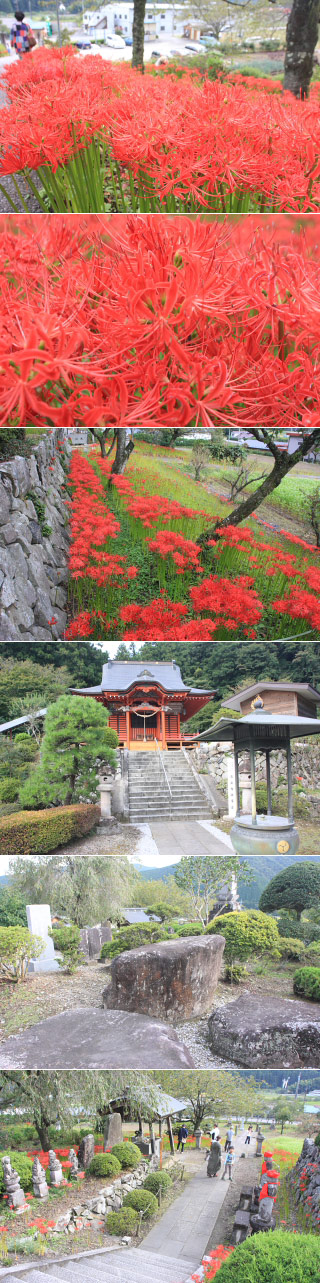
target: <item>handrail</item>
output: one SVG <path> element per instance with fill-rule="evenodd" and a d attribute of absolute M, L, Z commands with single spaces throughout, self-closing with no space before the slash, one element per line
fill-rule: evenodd
<path fill-rule="evenodd" d="M 159 754 L 159 759 L 165 778 L 166 783 L 168 788 L 171 800 L 173 796 L 170 784 L 164 764 L 162 760 L 161 753 L 159 746 L 157 741 L 157 750 Z"/>

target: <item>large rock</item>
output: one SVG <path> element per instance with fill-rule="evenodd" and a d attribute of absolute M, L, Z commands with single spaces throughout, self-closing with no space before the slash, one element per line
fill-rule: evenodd
<path fill-rule="evenodd" d="M 270 997 L 255 998 L 247 991 L 235 1001 L 213 1012 L 209 1020 L 209 1040 L 212 1051 L 220 1057 L 249 1068 L 266 1068 L 270 1066 L 277 1068 L 295 1068 L 318 1065 L 320 1054 L 320 1005 L 303 1001 Z"/>
<path fill-rule="evenodd" d="M 84 1169 L 85 1170 L 89 1167 L 91 1162 L 94 1157 L 94 1134 L 87 1134 L 80 1142 L 78 1153 L 78 1161 L 80 1170 Z"/>
<path fill-rule="evenodd" d="M 120 1112 L 114 1112 L 107 1116 L 104 1129 L 104 1151 L 109 1150 L 114 1145 L 122 1142 L 122 1118 Z"/>
<path fill-rule="evenodd" d="M 0 1069 L 45 1069 L 49 1070 L 114 1069 L 195 1069 L 194 1063 L 188 1051 L 180 1041 L 175 1030 L 169 1025 L 136 1013 L 130 1014 L 125 1011 L 104 1011 L 99 1008 L 84 1008 L 80 1007 L 51 1017 L 0 1043 Z"/>
<path fill-rule="evenodd" d="M 103 1000 L 106 1007 L 149 1014 L 157 1017 L 174 1019 L 178 1021 L 205 1014 L 209 1011 L 218 982 L 225 942 L 223 935 L 206 936 L 186 937 L 179 940 L 162 942 L 128 951 L 113 960 L 111 968 L 111 984 L 103 991 Z"/>

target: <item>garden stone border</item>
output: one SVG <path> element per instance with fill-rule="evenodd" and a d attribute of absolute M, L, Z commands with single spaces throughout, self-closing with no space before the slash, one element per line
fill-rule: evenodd
<path fill-rule="evenodd" d="M 39 442 L 28 457 L 16 455 L 11 459 L 0 463 L 0 641 L 33 640 L 51 641 L 62 637 L 67 621 L 68 559 L 69 538 L 67 526 L 67 511 L 62 488 L 66 482 L 66 475 L 62 462 L 68 463 L 72 452 L 65 429 L 51 429 Z M 30 494 L 34 495 L 43 506 L 45 520 L 51 531 L 50 536 L 44 535 Z"/>

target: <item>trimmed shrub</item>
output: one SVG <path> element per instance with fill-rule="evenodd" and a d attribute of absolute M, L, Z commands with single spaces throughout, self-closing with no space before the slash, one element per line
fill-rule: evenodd
<path fill-rule="evenodd" d="M 137 1211 L 142 1212 L 150 1216 L 154 1215 L 158 1209 L 158 1204 L 156 1196 L 152 1192 L 145 1189 L 136 1189 L 128 1193 L 123 1200 L 123 1206 L 131 1206 Z"/>
<path fill-rule="evenodd" d="M 141 1151 L 134 1143 L 128 1142 L 122 1142 L 112 1147 L 111 1154 L 117 1158 L 120 1164 L 123 1169 L 134 1168 L 141 1162 Z"/>
<path fill-rule="evenodd" d="M 299 960 L 306 955 L 306 947 L 303 940 L 293 937 L 281 937 L 279 945 L 279 949 L 281 956 L 286 958 L 289 960 Z"/>
<path fill-rule="evenodd" d="M 121 1163 L 114 1154 L 106 1154 L 96 1154 L 89 1165 L 88 1171 L 90 1175 L 101 1177 L 117 1177 L 121 1170 Z"/>
<path fill-rule="evenodd" d="M 207 933 L 214 934 L 222 934 L 225 938 L 224 960 L 228 969 L 228 978 L 232 980 L 232 972 L 235 964 L 245 963 L 250 956 L 262 954 L 268 952 L 274 957 L 279 957 L 279 935 L 276 920 L 258 910 L 246 910 L 238 912 L 233 912 L 216 917 L 207 928 Z"/>
<path fill-rule="evenodd" d="M 84 804 L 44 809 L 40 811 L 34 811 L 18 812 L 0 819 L 0 854 L 46 854 L 73 839 L 87 834 L 98 824 L 100 817 L 100 809 L 98 805 Z"/>
<path fill-rule="evenodd" d="M 24 980 L 27 972 L 29 960 L 39 958 L 45 949 L 45 941 L 41 937 L 33 935 L 26 927 L 20 926 L 6 926 L 0 927 L 0 975 L 6 979 L 18 983 Z"/>
<path fill-rule="evenodd" d="M 157 1171 L 149 1174 L 145 1180 L 143 1188 L 148 1190 L 157 1195 L 159 1191 L 164 1192 L 170 1188 L 172 1184 L 172 1180 L 168 1172 L 164 1171 Z"/>
<path fill-rule="evenodd" d="M 309 965 L 315 965 L 320 966 L 320 942 L 313 941 L 305 950 L 305 958 Z"/>
<path fill-rule="evenodd" d="M 257 1233 L 235 1248 L 228 1260 L 223 1263 L 219 1272 L 219 1283 L 271 1283 L 272 1279 L 279 1283 L 315 1283 L 320 1275 L 320 1238 L 309 1234 L 297 1234 L 278 1228 L 274 1233 Z"/>
<path fill-rule="evenodd" d="M 174 930 L 174 935 L 178 937 L 196 936 L 204 934 L 204 929 L 200 923 L 190 922 L 177 926 Z"/>
<path fill-rule="evenodd" d="M 284 913 L 277 919 L 279 935 L 283 937 L 297 938 L 308 944 L 314 941 L 320 941 L 320 926 L 309 921 L 303 921 Z"/>
<path fill-rule="evenodd" d="M 6 1156 L 9 1156 L 12 1166 L 18 1173 L 22 1189 L 26 1191 L 32 1188 L 32 1162 L 24 1152 L 20 1153 L 15 1150 L 5 1150 L 0 1155 L 0 1196 L 4 1193 L 5 1188 L 3 1175 L 2 1158 Z"/>
<path fill-rule="evenodd" d="M 136 1232 L 139 1218 L 139 1213 L 132 1207 L 125 1208 L 127 1209 L 108 1213 L 106 1220 L 106 1224 L 107 1232 L 111 1235 L 116 1235 L 122 1237 L 126 1235 L 131 1235 Z"/>
<path fill-rule="evenodd" d="M 132 950 L 146 944 L 157 942 L 168 938 L 168 931 L 164 925 L 151 922 L 153 923 L 143 923 L 121 928 L 113 933 L 113 939 L 102 946 L 100 957 L 101 961 L 107 958 L 113 958 L 118 956 L 125 951 Z"/>
<path fill-rule="evenodd" d="M 76 925 L 68 926 L 64 925 L 59 928 L 54 928 L 51 933 L 54 944 L 54 948 L 62 954 L 61 959 L 58 959 L 60 966 L 65 968 L 70 975 L 74 972 L 84 959 L 81 949 L 81 937 L 80 928 Z"/>
<path fill-rule="evenodd" d="M 107 726 L 104 732 L 103 740 L 104 744 L 109 746 L 111 748 L 117 748 L 119 744 L 119 741 L 117 733 L 111 726 Z"/>
<path fill-rule="evenodd" d="M 305 966 L 300 968 L 294 973 L 293 982 L 293 986 L 295 994 L 302 996 L 316 1002 L 320 1002 L 320 967 Z"/>
<path fill-rule="evenodd" d="M 16 801 L 19 794 L 20 782 L 19 780 L 12 777 L 4 777 L 0 783 L 0 803 L 10 803 Z"/>

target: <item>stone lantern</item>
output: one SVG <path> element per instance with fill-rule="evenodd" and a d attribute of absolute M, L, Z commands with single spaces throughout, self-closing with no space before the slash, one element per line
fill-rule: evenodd
<path fill-rule="evenodd" d="M 240 855 L 258 855 L 273 856 L 279 854 L 295 855 L 299 846 L 299 835 L 294 823 L 293 808 L 291 740 L 320 734 L 320 719 L 288 713 L 266 712 L 263 699 L 258 696 L 251 705 L 252 711 L 238 720 L 223 718 L 210 730 L 206 730 L 199 736 L 199 740 L 233 743 L 235 776 L 236 810 L 231 835 L 234 850 Z M 288 812 L 285 817 L 273 813 L 270 760 L 273 750 L 286 752 Z M 265 754 L 267 789 L 267 814 L 258 814 L 256 802 L 256 755 Z M 239 756 L 250 753 L 251 807 L 250 813 L 241 806 L 240 793 Z M 248 806 L 248 789 L 245 793 L 245 805 Z"/>

